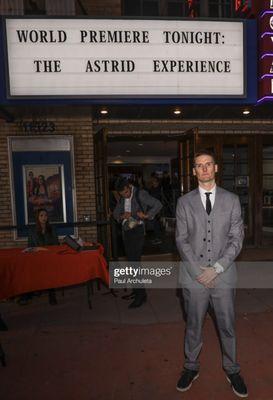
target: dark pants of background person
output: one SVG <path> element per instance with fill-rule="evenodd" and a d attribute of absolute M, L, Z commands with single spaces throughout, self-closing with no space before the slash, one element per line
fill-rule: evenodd
<path fill-rule="evenodd" d="M 140 262 L 143 250 L 144 242 L 144 225 L 140 225 L 135 228 L 127 231 L 123 231 L 123 240 L 126 257 L 129 262 Z M 133 289 L 133 292 L 137 298 L 138 297 L 142 298 L 146 295 L 146 291 L 143 287 L 139 289 Z"/>

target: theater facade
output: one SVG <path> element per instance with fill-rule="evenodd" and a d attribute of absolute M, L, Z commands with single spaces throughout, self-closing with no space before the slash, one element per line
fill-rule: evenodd
<path fill-rule="evenodd" d="M 269 246 L 273 243 L 273 118 L 272 108 L 273 92 L 273 74 L 271 46 L 273 35 L 273 4 L 269 1 L 260 2 L 251 14 L 226 14 L 209 16 L 215 2 L 208 2 L 206 11 L 198 1 L 193 10 L 182 0 L 184 15 L 173 16 L 170 10 L 158 15 L 144 15 L 146 1 L 142 1 L 134 16 L 128 2 L 102 2 L 94 9 L 86 7 L 85 14 L 76 2 L 66 3 L 67 11 L 34 15 L 18 9 L 9 14 L 3 9 L 0 30 L 0 247 L 23 246 L 26 242 L 28 225 L 33 224 L 37 208 L 45 206 L 60 235 L 73 234 L 87 240 L 98 239 L 104 242 L 110 256 L 112 252 L 110 219 L 111 211 L 111 183 L 116 175 L 132 177 L 139 182 L 148 182 L 152 173 L 169 176 L 170 188 L 166 218 L 173 219 L 177 197 L 193 189 L 196 183 L 192 177 L 192 157 L 195 150 L 206 147 L 217 154 L 219 169 L 217 180 L 219 185 L 238 194 L 242 205 L 246 236 L 245 245 L 254 247 Z M 234 6 L 246 2 L 225 2 Z"/>

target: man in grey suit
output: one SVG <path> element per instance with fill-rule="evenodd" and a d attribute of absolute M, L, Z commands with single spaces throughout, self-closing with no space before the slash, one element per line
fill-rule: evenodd
<path fill-rule="evenodd" d="M 182 260 L 182 267 L 181 271 L 185 312 L 187 317 L 186 324 L 184 348 L 185 356 L 184 370 L 177 384 L 177 390 L 186 391 L 191 387 L 192 383 L 199 375 L 199 364 L 198 357 L 202 347 L 202 327 L 209 304 L 213 308 L 221 342 L 223 368 L 235 394 L 241 397 L 248 397 L 246 386 L 240 374 L 240 367 L 236 359 L 236 345 L 234 304 L 236 279 L 236 267 L 234 261 L 241 250 L 244 236 L 243 223 L 241 215 L 241 208 L 238 196 L 217 186 L 215 182 L 215 174 L 218 169 L 213 153 L 205 150 L 195 154 L 193 173 L 197 179 L 199 187 L 178 199 L 176 214 L 176 244 Z"/>
<path fill-rule="evenodd" d="M 113 215 L 116 220 L 122 224 L 122 234 L 124 247 L 127 259 L 130 262 L 140 262 L 142 254 L 144 242 L 145 227 L 144 224 L 145 220 L 153 220 L 163 206 L 160 201 L 152 196 L 144 190 L 139 189 L 130 184 L 127 179 L 121 178 L 116 181 L 115 188 L 120 196 L 120 200 L 117 204 L 114 210 Z M 147 295 L 144 288 L 137 289 L 134 289 L 131 297 L 135 298 L 129 306 L 129 308 L 136 308 L 141 306 L 147 300 Z"/>

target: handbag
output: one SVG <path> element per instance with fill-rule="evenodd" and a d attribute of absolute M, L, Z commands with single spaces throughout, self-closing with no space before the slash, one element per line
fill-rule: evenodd
<path fill-rule="evenodd" d="M 139 223 L 135 218 L 131 217 L 125 221 L 122 225 L 122 227 L 123 231 L 127 231 L 131 230 L 135 228 L 139 225 Z"/>

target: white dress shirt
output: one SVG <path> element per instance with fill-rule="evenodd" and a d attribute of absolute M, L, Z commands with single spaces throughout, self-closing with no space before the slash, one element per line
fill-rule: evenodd
<path fill-rule="evenodd" d="M 131 213 L 131 208 L 132 210 L 131 204 L 135 188 L 134 186 L 131 186 L 131 194 L 130 198 L 125 198 L 124 201 L 124 210 L 125 214 L 127 212 Z M 141 225 L 145 223 L 141 220 L 138 220 L 138 224 Z M 122 222 L 123 225 L 127 220 L 128 219 L 124 219 Z"/>
<path fill-rule="evenodd" d="M 130 198 L 125 198 L 124 205 L 124 212 L 130 212 L 131 214 L 131 201 L 133 196 L 134 188 L 132 185 L 131 190 L 131 194 Z"/>
<path fill-rule="evenodd" d="M 206 197 L 205 193 L 211 192 L 209 193 L 211 193 L 209 197 L 211 202 L 212 210 L 215 202 L 216 188 L 216 183 L 213 188 L 210 190 L 209 191 L 205 189 L 200 186 L 199 187 L 199 191 L 201 198 L 202 203 L 206 211 Z"/>

